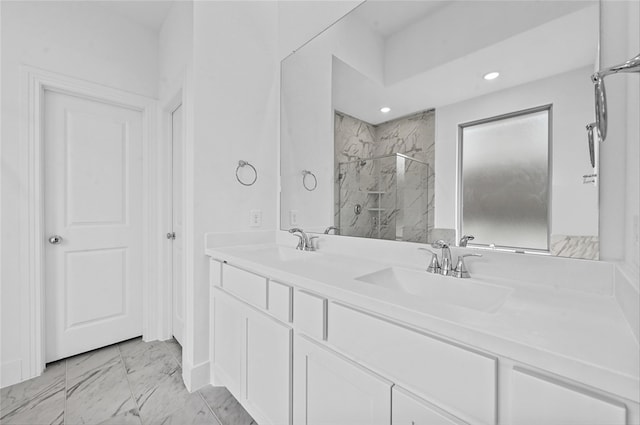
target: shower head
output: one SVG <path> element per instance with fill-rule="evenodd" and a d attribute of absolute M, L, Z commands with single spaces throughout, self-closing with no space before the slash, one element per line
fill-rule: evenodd
<path fill-rule="evenodd" d="M 607 115 L 606 94 L 604 82 L 604 77 L 618 73 L 623 73 L 640 72 L 640 53 L 638 55 L 621 64 L 606 68 L 593 74 L 590 78 L 594 84 L 595 96 L 596 122 L 596 130 L 601 141 L 605 140 L 607 133 Z"/>

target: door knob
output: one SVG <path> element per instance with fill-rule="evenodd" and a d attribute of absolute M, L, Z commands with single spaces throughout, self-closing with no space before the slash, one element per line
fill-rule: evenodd
<path fill-rule="evenodd" d="M 64 239 L 60 236 L 58 235 L 54 235 L 50 237 L 49 237 L 48 241 L 52 244 L 60 244 L 63 240 Z"/>
<path fill-rule="evenodd" d="M 175 240 L 176 236 L 175 232 L 170 232 L 166 234 L 166 238 L 170 240 Z"/>

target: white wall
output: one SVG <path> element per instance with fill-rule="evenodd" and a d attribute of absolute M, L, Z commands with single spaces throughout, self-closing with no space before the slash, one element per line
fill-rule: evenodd
<path fill-rule="evenodd" d="M 616 75 L 605 78 L 607 92 L 608 108 L 608 131 L 607 140 L 601 144 L 600 151 L 601 168 L 600 173 L 600 207 L 601 211 L 600 236 L 601 260 L 622 261 L 626 258 L 626 231 L 629 226 L 625 225 L 626 218 L 633 213 L 633 206 L 628 205 L 626 193 L 630 183 L 627 179 L 627 165 L 637 168 L 637 164 L 627 164 L 627 146 L 633 142 L 627 140 L 627 79 L 637 78 L 637 75 Z M 601 66 L 606 67 L 618 64 L 628 59 L 627 43 L 632 33 L 627 27 L 631 1 L 604 1 L 602 5 L 601 56 Z"/>
<path fill-rule="evenodd" d="M 161 101 L 167 101 L 175 95 L 174 91 L 182 85 L 188 67 L 192 60 L 193 54 L 193 3 L 189 1 L 179 1 L 173 3 L 159 32 L 158 75 L 158 96 Z"/>
<path fill-rule="evenodd" d="M 627 102 L 627 137 L 626 142 L 627 174 L 625 232 L 626 241 L 625 246 L 625 261 L 635 276 L 636 289 L 640 289 L 640 234 L 640 136 L 640 89 L 640 74 L 626 75 L 628 97 Z M 628 35 L 627 58 L 635 57 L 640 51 L 640 2 L 628 2 Z"/>
<path fill-rule="evenodd" d="M 274 202 L 277 196 L 277 130 L 278 126 L 279 70 L 277 58 L 277 4 L 273 2 L 229 2 L 194 2 L 194 71 L 193 82 L 194 104 L 194 130 L 192 151 L 187 153 L 187 168 L 192 174 L 186 177 L 192 182 L 192 209 L 191 225 L 194 233 L 193 246 L 193 311 L 188 311 L 195 328 L 193 357 L 186 360 L 196 367 L 209 359 L 209 299 L 208 262 L 203 251 L 205 233 L 262 230 L 275 230 L 276 210 Z M 258 179 L 254 186 L 246 187 L 236 182 L 235 171 L 239 160 L 247 160 L 257 168 Z M 249 227 L 250 210 L 262 210 L 262 227 Z"/>
<path fill-rule="evenodd" d="M 607 260 L 624 261 L 635 276 L 636 284 L 640 273 L 638 254 L 637 229 L 634 222 L 639 213 L 638 196 L 640 162 L 638 153 L 640 141 L 638 117 L 639 92 L 638 87 L 638 74 L 621 74 L 606 77 L 609 123 L 607 140 L 601 145 L 601 186 L 600 195 L 601 221 L 600 225 L 601 245 L 601 258 Z M 638 2 L 630 1 L 613 2 L 605 1 L 602 8 L 602 66 L 606 67 L 621 63 L 640 52 L 639 42 L 640 36 Z"/>
<path fill-rule="evenodd" d="M 23 375 L 20 364 L 25 354 L 26 335 L 23 328 L 27 324 L 20 301 L 26 284 L 23 280 L 25 256 L 21 253 L 27 237 L 22 218 L 27 213 L 19 208 L 21 197 L 26 195 L 25 168 L 26 153 L 20 143 L 19 117 L 21 104 L 20 66 L 28 65 L 155 98 L 157 89 L 157 34 L 88 2 L 64 2 L 52 1 L 42 2 L 2 1 L 1 47 L 2 63 L 2 116 L 2 204 L 1 337 L 0 360 L 3 386 L 29 377 Z"/>

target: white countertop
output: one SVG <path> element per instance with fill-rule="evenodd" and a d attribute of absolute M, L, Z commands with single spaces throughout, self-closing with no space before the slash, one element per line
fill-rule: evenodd
<path fill-rule="evenodd" d="M 640 403 L 640 352 L 638 344 L 613 295 L 601 294 L 474 275 L 473 277 L 513 289 L 505 302 L 493 314 L 428 300 L 357 280 L 356 277 L 396 265 L 382 261 L 325 252 L 308 253 L 307 258 L 283 259 L 275 244 L 241 246 L 208 248 L 204 251 L 210 257 L 282 282 L 321 293 L 327 296 L 407 323 L 452 340 L 553 373 Z M 425 273 L 426 280 L 431 274 Z"/>

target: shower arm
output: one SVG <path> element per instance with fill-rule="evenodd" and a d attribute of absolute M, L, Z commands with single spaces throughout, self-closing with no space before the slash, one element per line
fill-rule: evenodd
<path fill-rule="evenodd" d="M 597 79 L 600 79 L 612 74 L 623 72 L 640 72 L 640 53 L 634 57 L 621 64 L 607 68 L 603 70 L 597 72 L 592 75 L 592 81 L 595 83 Z"/>
<path fill-rule="evenodd" d="M 595 96 L 596 123 L 595 127 L 601 142 L 605 140 L 607 133 L 607 115 L 606 94 L 604 82 L 604 77 L 618 73 L 623 73 L 640 72 L 640 53 L 638 55 L 621 64 L 604 69 L 595 73 L 591 77 L 591 79 L 594 84 Z"/>

